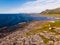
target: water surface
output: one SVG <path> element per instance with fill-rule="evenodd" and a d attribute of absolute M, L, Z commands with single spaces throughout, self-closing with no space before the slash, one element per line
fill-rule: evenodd
<path fill-rule="evenodd" d="M 32 16 L 24 14 L 0 14 L 0 27 L 9 26 L 11 26 L 22 22 L 26 22 L 34 20 L 39 20 L 43 21 L 46 20 L 50 20 L 46 17 L 40 16 Z"/>

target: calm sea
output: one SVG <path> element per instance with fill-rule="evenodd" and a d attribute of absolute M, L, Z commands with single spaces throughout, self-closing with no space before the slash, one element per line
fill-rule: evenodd
<path fill-rule="evenodd" d="M 6 26 L 11 26 L 17 24 L 21 22 L 26 22 L 34 20 L 48 20 L 47 17 L 39 16 L 41 17 L 37 16 L 37 17 L 24 14 L 0 14 L 0 28 Z"/>

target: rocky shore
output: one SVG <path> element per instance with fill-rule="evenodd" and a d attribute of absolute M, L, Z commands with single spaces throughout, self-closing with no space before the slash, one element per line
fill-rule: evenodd
<path fill-rule="evenodd" d="M 0 39 L 0 45 L 60 45 L 60 31 L 59 33 L 58 29 L 53 28 L 55 29 L 49 29 L 49 24 L 47 24 L 45 25 L 46 22 L 36 21 L 31 21 L 33 22 L 29 22 L 28 24 L 25 23 L 22 25 L 22 28 L 20 28 L 21 26 L 19 24 L 15 26 L 19 26 L 18 27 L 18 28 L 13 30 L 16 30 L 9 33 L 10 32 L 5 32 L 8 34 L 6 35 L 1 38 Z M 10 28 L 5 28 L 3 29 L 8 29 L 9 31 Z M 4 32 L 3 34 L 5 34 Z M 43 25 L 44 25 L 44 26 L 43 27 Z M 13 27 L 14 27 L 14 26 L 13 25 Z M 15 28 L 16 28 L 17 27 L 15 27 Z M 12 29 L 13 28 L 11 28 L 11 29 Z M 60 30 L 60 29 L 59 28 L 59 30 Z"/>

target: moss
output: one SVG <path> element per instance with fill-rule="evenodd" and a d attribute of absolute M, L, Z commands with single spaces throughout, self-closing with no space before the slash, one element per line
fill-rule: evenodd
<path fill-rule="evenodd" d="M 58 21 L 55 21 L 55 25 L 58 26 L 60 26 L 60 20 L 56 20 Z"/>
<path fill-rule="evenodd" d="M 32 35 L 28 32 L 24 33 L 27 35 L 25 36 L 29 36 Z"/>
<path fill-rule="evenodd" d="M 41 32 L 46 31 L 48 32 L 46 33 L 56 33 L 52 35 L 60 35 L 59 31 L 58 33 L 55 29 L 51 29 L 50 31 L 48 24 L 49 25 L 50 23 L 51 27 L 58 27 L 60 25 L 60 21 L 56 21 L 55 23 L 47 22 L 46 22 L 39 26 L 41 26 L 39 29 L 38 27 L 35 29 L 33 29 L 28 32 L 26 32 L 26 34 L 27 36 L 34 35 Z M 39 35 L 43 40 L 46 44 L 51 40 L 47 38 L 42 35 L 39 34 Z"/>
<path fill-rule="evenodd" d="M 50 39 L 46 38 L 42 35 L 39 34 L 39 35 L 43 40 L 46 44 L 48 43 Z"/>

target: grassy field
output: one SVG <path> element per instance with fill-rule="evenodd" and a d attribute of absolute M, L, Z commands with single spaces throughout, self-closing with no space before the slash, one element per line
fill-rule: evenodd
<path fill-rule="evenodd" d="M 56 17 L 60 17 L 60 14 L 40 14 L 43 16 L 51 16 Z"/>

